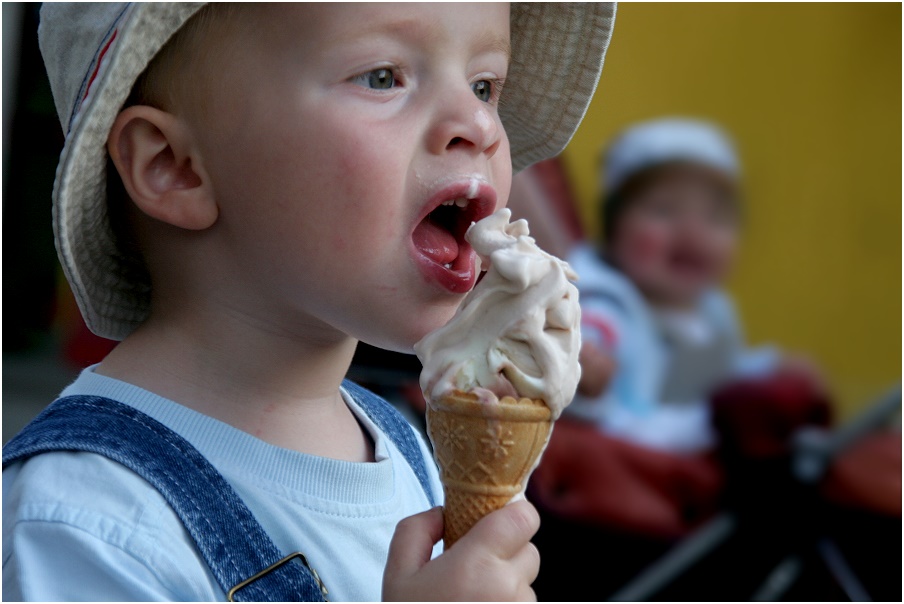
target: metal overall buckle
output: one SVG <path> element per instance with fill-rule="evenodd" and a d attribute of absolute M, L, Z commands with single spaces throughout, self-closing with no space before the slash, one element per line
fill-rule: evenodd
<path fill-rule="evenodd" d="M 309 563 L 304 554 L 300 552 L 295 552 L 285 557 L 261 571 L 249 578 L 239 583 L 230 589 L 227 595 L 228 602 L 235 602 L 234 597 L 237 592 L 242 589 L 280 567 L 288 563 L 295 558 L 299 558 L 301 562 L 312 574 L 323 596 L 324 601 L 329 601 L 328 596 L 328 590 L 316 571 Z"/>

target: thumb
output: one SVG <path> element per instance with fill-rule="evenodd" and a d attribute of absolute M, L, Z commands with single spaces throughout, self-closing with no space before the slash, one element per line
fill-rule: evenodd
<path fill-rule="evenodd" d="M 461 541 L 466 542 L 482 543 L 492 552 L 503 559 L 509 559 L 521 550 L 530 540 L 539 529 L 540 521 L 539 515 L 534 506 L 522 498 L 521 500 L 510 503 L 480 519 L 469 532 L 462 536 Z"/>
<path fill-rule="evenodd" d="M 385 577 L 399 577 L 410 576 L 426 564 L 431 558 L 433 546 L 443 536 L 443 516 L 441 507 L 435 507 L 431 509 L 404 519 L 397 525 L 396 530 L 390 545 L 385 573 Z"/>

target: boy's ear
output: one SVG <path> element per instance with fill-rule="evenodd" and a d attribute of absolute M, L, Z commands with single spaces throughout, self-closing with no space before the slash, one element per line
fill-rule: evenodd
<path fill-rule="evenodd" d="M 145 105 L 128 107 L 117 116 L 107 141 L 108 151 L 129 196 L 142 212 L 158 220 L 184 229 L 201 230 L 209 227 L 216 222 L 219 210 L 214 197 L 212 187 L 186 125 L 170 113 Z"/>

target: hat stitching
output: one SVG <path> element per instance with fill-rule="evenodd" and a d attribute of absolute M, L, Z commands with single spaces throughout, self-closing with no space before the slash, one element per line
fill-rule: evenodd
<path fill-rule="evenodd" d="M 73 105 L 73 109 L 67 125 L 68 131 L 71 131 L 73 122 L 75 117 L 78 113 L 98 72 L 102 60 L 109 48 L 118 30 L 118 26 L 125 12 L 131 7 L 132 3 L 127 3 L 125 7 L 121 10 L 108 30 L 101 39 L 105 41 L 110 37 L 112 31 L 113 37 L 106 42 L 101 44 L 98 52 L 92 60 L 79 88 Z"/>
<path fill-rule="evenodd" d="M 97 63 L 91 75 L 86 88 L 85 93 L 81 100 L 82 104 L 90 92 L 91 87 L 100 70 L 103 59 L 112 44 L 115 40 L 119 29 L 113 31 L 112 35 L 103 47 L 98 58 Z"/>

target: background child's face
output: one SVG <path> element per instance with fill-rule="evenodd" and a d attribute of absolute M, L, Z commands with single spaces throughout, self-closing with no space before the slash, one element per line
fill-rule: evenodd
<path fill-rule="evenodd" d="M 497 111 L 498 91 L 508 69 L 509 13 L 508 4 L 323 4 L 262 6 L 220 59 L 224 69 L 215 86 L 213 109 L 195 120 L 201 155 L 215 188 L 219 208 L 217 253 L 228 270 L 228 304 L 283 333 L 323 330 L 324 337 L 352 336 L 378 346 L 407 351 L 418 339 L 447 321 L 475 280 L 473 251 L 463 241 L 463 228 L 506 203 L 512 178 L 509 145 Z M 466 209 L 441 202 L 473 196 Z"/>
<path fill-rule="evenodd" d="M 727 274 L 734 256 L 738 233 L 738 210 L 733 187 L 705 169 L 687 165 L 674 165 L 660 170 L 627 199 L 609 243 L 609 251 L 613 260 L 650 300 L 656 304 L 682 306 L 694 304 L 704 290 L 719 283 Z"/>

